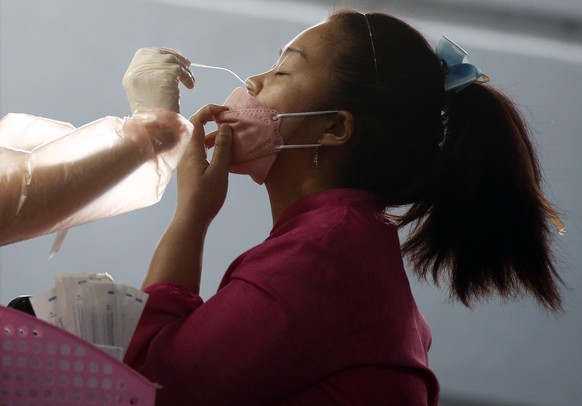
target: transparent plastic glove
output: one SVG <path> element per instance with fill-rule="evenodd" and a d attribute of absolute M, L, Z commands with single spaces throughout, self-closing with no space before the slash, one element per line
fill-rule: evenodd
<path fill-rule="evenodd" d="M 148 206 L 159 201 L 172 174 L 185 150 L 192 133 L 192 124 L 178 114 L 168 111 L 157 110 L 124 119 L 113 117 L 106 117 L 76 129 L 69 124 L 23 114 L 9 114 L 0 119 L 0 245 L 6 244 L 69 228 L 81 224 Z M 20 137 L 14 136 L 19 131 Z"/>
<path fill-rule="evenodd" d="M 180 81 L 189 89 L 193 88 L 195 79 L 189 69 L 190 61 L 182 55 L 180 51 L 168 48 L 141 48 L 136 53 L 126 72 L 122 82 L 127 95 L 132 113 L 143 112 L 153 109 L 164 109 L 179 113 L 179 101 L 180 97 L 179 86 Z"/>
<path fill-rule="evenodd" d="M 30 157 L 31 151 L 37 147 L 59 138 L 75 130 L 75 127 L 68 123 L 21 114 L 8 114 L 0 120 L 0 245 L 6 240 L 9 233 L 7 226 L 12 223 L 22 208 L 26 199 L 31 179 Z"/>

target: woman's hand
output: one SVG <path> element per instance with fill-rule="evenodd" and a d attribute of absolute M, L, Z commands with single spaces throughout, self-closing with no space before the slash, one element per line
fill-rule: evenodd
<path fill-rule="evenodd" d="M 167 282 L 178 283 L 196 293 L 199 293 L 204 242 L 209 225 L 224 203 L 228 184 L 228 172 L 232 139 L 232 129 L 227 125 L 221 125 L 216 133 L 205 135 L 204 124 L 214 120 L 214 116 L 228 108 L 214 105 L 207 105 L 197 112 L 190 120 L 194 126 L 193 136 L 177 169 L 178 187 L 178 201 L 175 215 L 159 243 L 150 264 L 149 270 L 143 284 L 144 288 L 156 283 Z M 214 146 L 215 150 L 211 162 L 208 162 L 206 154 L 207 150 L 205 141 Z"/>
<path fill-rule="evenodd" d="M 195 218 L 207 226 L 217 214 L 224 203 L 228 186 L 228 173 L 232 140 L 232 128 L 227 125 L 221 125 L 218 130 L 206 136 L 205 134 L 204 125 L 210 121 L 214 121 L 214 117 L 219 113 L 228 109 L 226 106 L 208 105 L 199 110 L 190 120 L 194 127 L 192 139 L 178 167 L 177 173 L 178 183 L 178 202 L 176 216 L 188 218 Z M 214 152 L 210 163 L 207 159 L 207 146 L 214 146 Z"/>

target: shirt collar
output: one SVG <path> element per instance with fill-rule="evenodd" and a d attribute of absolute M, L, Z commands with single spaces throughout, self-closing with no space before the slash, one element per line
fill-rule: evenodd
<path fill-rule="evenodd" d="M 274 226 L 271 235 L 282 228 L 288 221 L 301 215 L 309 212 L 318 211 L 324 208 L 328 208 L 340 206 L 349 206 L 356 207 L 360 210 L 364 210 L 381 213 L 384 209 L 377 195 L 362 189 L 346 188 L 338 188 L 316 193 L 301 199 L 293 204 L 284 211 Z"/>

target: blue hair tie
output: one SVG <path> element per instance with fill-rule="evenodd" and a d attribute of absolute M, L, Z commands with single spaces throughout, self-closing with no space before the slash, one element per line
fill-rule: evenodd
<path fill-rule="evenodd" d="M 445 72 L 444 90 L 447 92 L 451 91 L 458 92 L 462 90 L 471 84 L 476 82 L 485 83 L 489 81 L 489 77 L 481 72 L 479 68 L 469 62 L 468 57 L 468 53 L 444 35 L 438 43 L 436 49 L 436 55 L 443 65 Z"/>

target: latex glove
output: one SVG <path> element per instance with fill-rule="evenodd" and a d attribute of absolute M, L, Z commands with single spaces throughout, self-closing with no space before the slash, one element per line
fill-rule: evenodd
<path fill-rule="evenodd" d="M 128 98 L 129 103 L 133 113 L 156 109 L 165 109 L 179 113 L 179 101 L 180 97 L 179 82 L 183 83 L 189 89 L 193 88 L 195 80 L 189 69 L 190 61 L 176 49 L 154 47 L 152 48 L 142 48 L 137 51 L 125 74 L 122 82 Z"/>

